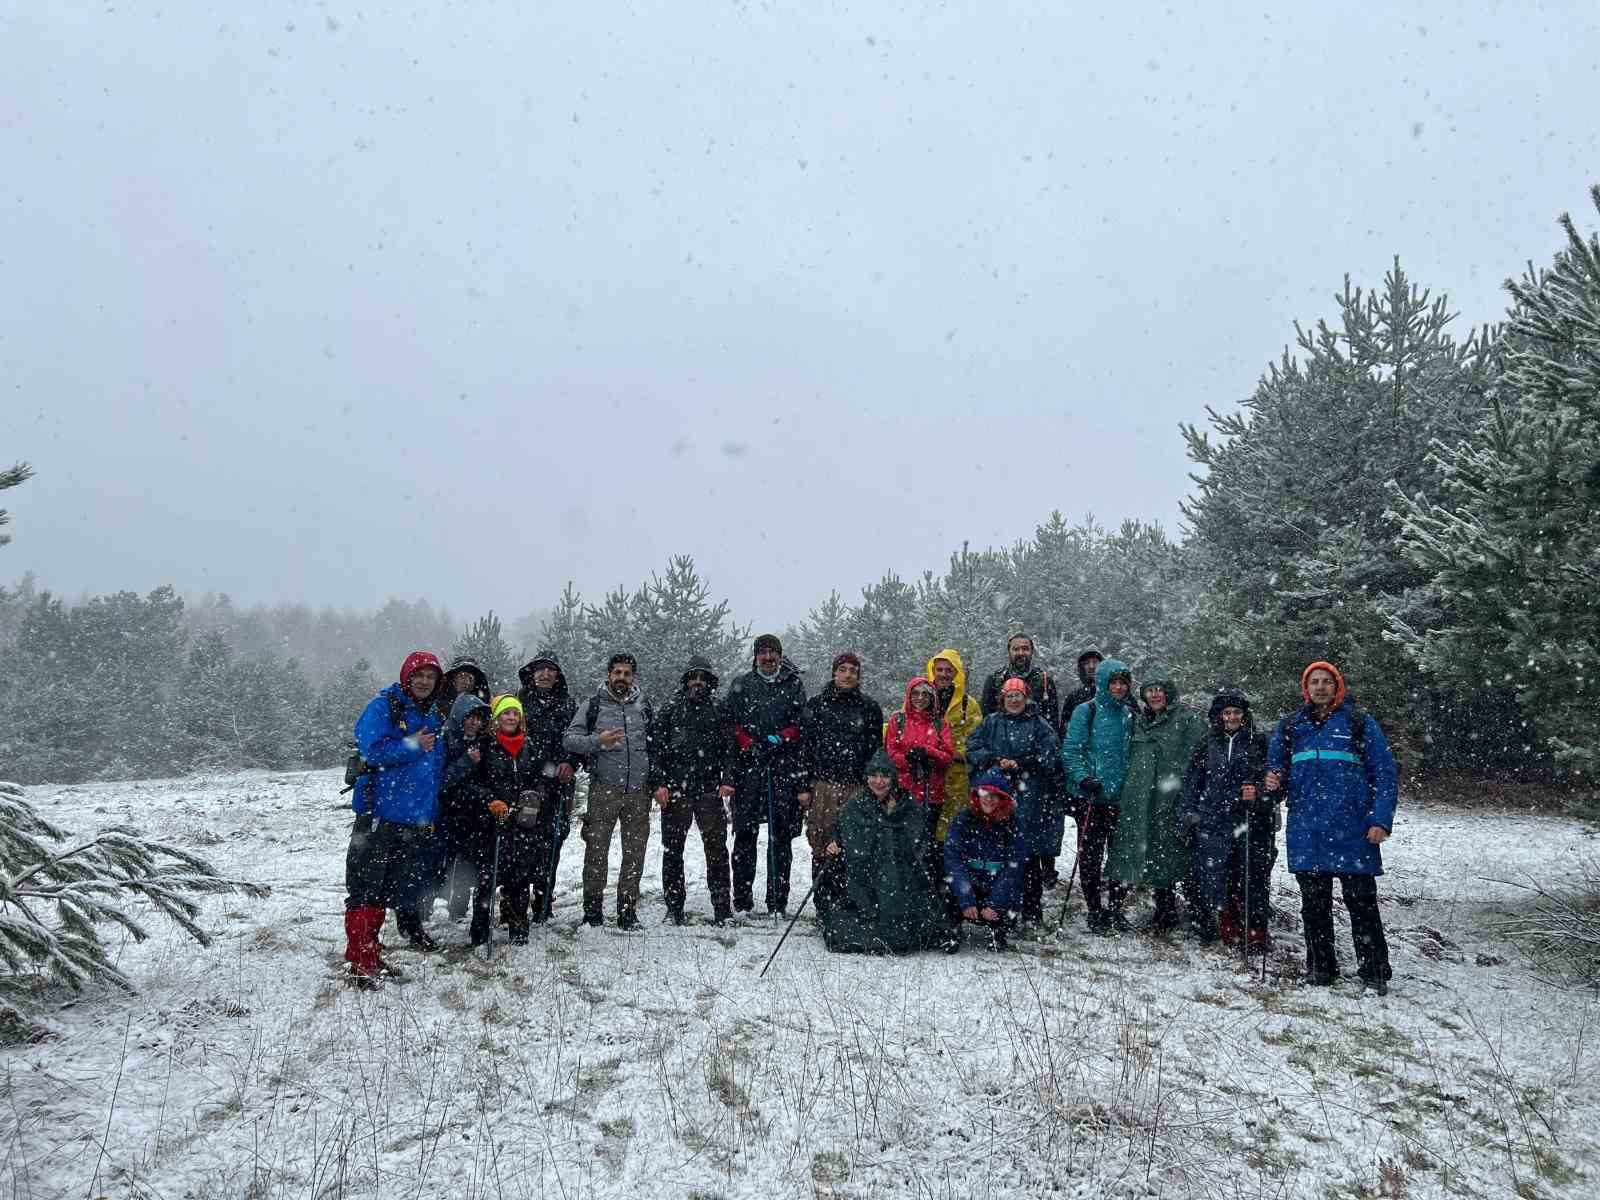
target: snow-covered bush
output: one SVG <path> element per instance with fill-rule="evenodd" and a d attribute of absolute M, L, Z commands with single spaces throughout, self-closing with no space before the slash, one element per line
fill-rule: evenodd
<path fill-rule="evenodd" d="M 220 876 L 208 862 L 179 848 L 144 838 L 128 828 L 112 827 L 71 848 L 61 848 L 69 835 L 40 816 L 16 784 L 0 782 L 0 1043 L 43 1033 L 37 1018 L 52 986 L 78 991 L 102 983 L 133 993 L 133 984 L 109 957 L 98 927 L 110 921 L 141 942 L 150 935 L 127 905 L 136 898 L 172 920 L 202 946 L 211 941 L 197 921 L 200 909 L 196 896 L 236 891 L 262 897 L 269 890 L 252 883 Z"/>

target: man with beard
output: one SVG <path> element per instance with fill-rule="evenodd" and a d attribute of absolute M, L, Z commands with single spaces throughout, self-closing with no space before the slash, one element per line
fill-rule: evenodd
<path fill-rule="evenodd" d="M 533 747 L 545 796 L 537 828 L 533 831 L 531 922 L 542 923 L 550 917 L 559 852 L 569 829 L 577 757 L 566 752 L 563 745 L 564 732 L 572 722 L 577 708 L 556 654 L 543 649 L 519 669 L 519 699 L 523 707 L 527 735 Z"/>
<path fill-rule="evenodd" d="M 650 832 L 648 731 L 652 718 L 650 706 L 634 681 L 638 663 L 630 653 L 613 653 L 607 664 L 607 680 L 585 707 L 578 709 L 563 736 L 563 748 L 570 754 L 583 756 L 589 765 L 591 780 L 582 834 L 586 846 L 583 879 L 583 921 L 589 926 L 603 924 L 603 895 L 609 871 L 609 850 L 614 828 L 621 824 L 622 856 L 617 885 L 616 925 L 625 931 L 638 928 L 637 899 Z"/>
<path fill-rule="evenodd" d="M 1007 679 L 1020 678 L 1027 684 L 1030 698 L 1037 707 L 1038 713 L 1048 721 L 1054 731 L 1059 728 L 1061 716 L 1059 698 L 1055 682 L 1049 672 L 1034 663 L 1035 648 L 1031 636 L 1025 633 L 1017 633 L 1010 638 L 1007 645 L 1007 665 L 993 672 L 986 679 L 980 700 L 983 715 L 987 717 L 1001 710 L 1001 690 Z"/>
<path fill-rule="evenodd" d="M 770 915 L 783 916 L 788 902 L 792 858 L 791 841 L 800 833 L 800 812 L 811 803 L 802 742 L 805 691 L 794 664 L 783 657 L 781 643 L 775 635 L 765 634 L 755 639 L 752 669 L 734 681 L 724 706 L 733 730 L 736 749 L 728 781 L 720 791 L 733 801 L 734 841 L 732 863 L 734 909 L 741 912 L 751 911 L 760 824 L 769 826 L 765 902 Z"/>
<path fill-rule="evenodd" d="M 710 662 L 700 655 L 691 656 L 681 679 L 680 689 L 651 726 L 650 787 L 662 815 L 662 888 L 672 924 L 684 926 L 686 893 L 683 856 L 690 825 L 698 823 L 706 861 L 706 877 L 715 923 L 720 926 L 732 917 L 726 816 L 719 791 L 733 746 L 733 732 L 715 694 L 719 682 Z"/>
<path fill-rule="evenodd" d="M 861 691 L 862 661 L 853 651 L 845 651 L 833 657 L 831 682 L 805 705 L 802 729 L 807 774 L 810 781 L 810 802 L 805 811 L 805 829 L 812 855 L 812 875 L 819 917 L 835 898 L 840 874 L 823 870 L 828 858 L 825 852 L 846 802 L 863 788 L 866 764 L 882 744 L 884 717 L 880 704 Z"/>

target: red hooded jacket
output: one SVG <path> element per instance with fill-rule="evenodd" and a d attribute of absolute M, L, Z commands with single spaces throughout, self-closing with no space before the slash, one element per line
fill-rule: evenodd
<path fill-rule="evenodd" d="M 899 786 L 920 804 L 927 805 L 932 797 L 935 808 L 943 806 L 945 770 L 955 758 L 952 729 L 938 710 L 937 692 L 931 681 L 923 677 L 915 677 L 907 683 L 903 711 L 890 715 L 885 732 L 885 750 L 899 772 Z M 919 685 L 936 692 L 931 711 L 913 710 L 910 695 Z M 928 762 L 925 773 L 913 767 L 906 752 L 918 746 L 926 752 Z"/>

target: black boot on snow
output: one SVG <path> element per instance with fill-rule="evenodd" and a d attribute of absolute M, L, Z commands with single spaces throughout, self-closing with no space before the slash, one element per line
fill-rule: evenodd
<path fill-rule="evenodd" d="M 617 928 L 626 931 L 638 930 L 641 926 L 636 914 L 635 906 L 631 903 L 618 905 L 617 916 Z"/>
<path fill-rule="evenodd" d="M 668 911 L 669 920 L 673 926 L 681 927 L 687 925 L 688 921 L 684 911 L 680 908 L 671 908 Z"/>
<path fill-rule="evenodd" d="M 592 927 L 601 927 L 603 923 L 603 897 L 584 895 L 583 900 L 583 924 Z"/>

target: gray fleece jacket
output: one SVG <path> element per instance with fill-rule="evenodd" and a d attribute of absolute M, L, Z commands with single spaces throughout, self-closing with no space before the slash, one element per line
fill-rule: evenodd
<path fill-rule="evenodd" d="M 562 745 L 566 752 L 585 756 L 596 782 L 609 789 L 629 793 L 644 793 L 650 763 L 647 741 L 647 725 L 643 692 L 635 685 L 625 699 L 618 701 L 603 684 L 597 693 L 600 701 L 593 734 L 589 732 L 586 725 L 589 703 L 580 703 L 563 736 Z M 601 747 L 599 735 L 602 730 L 623 730 L 625 735 L 621 742 L 608 749 Z"/>

